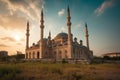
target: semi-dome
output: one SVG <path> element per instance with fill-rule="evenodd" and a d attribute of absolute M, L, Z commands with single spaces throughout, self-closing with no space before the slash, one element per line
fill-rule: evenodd
<path fill-rule="evenodd" d="M 54 39 L 56 40 L 57 39 L 67 39 L 68 38 L 68 34 L 63 32 L 62 32 L 58 34 L 57 35 Z"/>
<path fill-rule="evenodd" d="M 47 38 L 43 38 L 43 41 L 47 41 Z M 37 43 L 39 43 L 41 41 L 39 40 Z"/>

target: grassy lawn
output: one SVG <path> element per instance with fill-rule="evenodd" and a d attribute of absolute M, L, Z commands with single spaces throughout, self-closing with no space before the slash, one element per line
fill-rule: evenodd
<path fill-rule="evenodd" d="M 24 63 L 19 63 L 15 64 L 11 63 L 0 63 L 0 80 L 120 80 L 120 64 L 93 64 L 89 65 L 85 64 L 87 65 L 79 64 L 70 64 L 54 63 L 48 63 L 32 62 L 26 62 Z"/>

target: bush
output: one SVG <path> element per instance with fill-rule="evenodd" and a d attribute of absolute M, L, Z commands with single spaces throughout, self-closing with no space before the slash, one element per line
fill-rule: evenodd
<path fill-rule="evenodd" d="M 20 73 L 21 72 L 17 69 L 13 67 L 1 67 L 0 70 L 0 80 L 14 80 L 16 73 Z"/>
<path fill-rule="evenodd" d="M 69 62 L 64 59 L 62 59 L 62 63 L 67 63 Z"/>

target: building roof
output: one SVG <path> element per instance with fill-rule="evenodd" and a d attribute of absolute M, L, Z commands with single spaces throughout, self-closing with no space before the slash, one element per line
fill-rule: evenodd
<path fill-rule="evenodd" d="M 120 52 L 112 52 L 110 53 L 106 53 L 101 56 L 104 56 L 115 55 L 120 55 Z"/>
<path fill-rule="evenodd" d="M 56 40 L 57 39 L 61 39 L 66 38 L 67 39 L 68 38 L 68 34 L 63 32 L 62 32 L 58 34 L 57 35 L 54 39 Z"/>

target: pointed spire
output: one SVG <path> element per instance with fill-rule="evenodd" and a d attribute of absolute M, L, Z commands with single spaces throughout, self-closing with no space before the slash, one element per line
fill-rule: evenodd
<path fill-rule="evenodd" d="M 89 35 L 88 32 L 87 23 L 85 23 L 85 30 L 86 42 L 87 47 L 89 50 L 89 37 L 88 39 Z"/>
<path fill-rule="evenodd" d="M 27 27 L 29 27 L 29 21 L 27 21 Z"/>
<path fill-rule="evenodd" d="M 43 17 L 43 8 L 41 11 L 41 20 Z"/>
<path fill-rule="evenodd" d="M 67 11 L 67 16 L 70 17 L 70 11 L 69 6 L 68 4 Z"/>
<path fill-rule="evenodd" d="M 69 22 L 70 22 L 71 16 L 70 15 L 70 11 L 69 6 L 68 4 L 67 11 L 67 17 Z"/>
<path fill-rule="evenodd" d="M 80 45 L 83 46 L 83 42 L 84 41 L 80 40 Z"/>
<path fill-rule="evenodd" d="M 29 21 L 27 21 L 27 33 L 26 33 L 28 36 L 29 32 Z"/>
<path fill-rule="evenodd" d="M 44 28 L 43 23 L 44 25 L 44 17 L 43 13 L 43 9 L 42 7 L 41 14 L 41 21 L 40 19 L 41 24 L 41 28 Z"/>
<path fill-rule="evenodd" d="M 49 36 L 51 36 L 51 31 L 49 31 Z"/>
<path fill-rule="evenodd" d="M 67 8 L 67 26 L 71 26 L 71 22 L 70 19 L 71 19 L 69 6 Z"/>
<path fill-rule="evenodd" d="M 40 26 L 41 30 L 41 36 L 40 34 L 41 38 L 42 39 L 43 39 L 44 31 L 44 19 L 43 12 L 43 8 L 41 11 L 41 17 L 40 24 L 41 22 Z"/>
<path fill-rule="evenodd" d="M 67 21 L 68 33 L 68 42 L 70 43 L 67 43 L 71 45 L 71 39 L 72 41 L 71 37 L 72 39 L 71 34 L 71 20 L 70 22 L 71 19 L 69 5 L 67 8 Z"/>
<path fill-rule="evenodd" d="M 29 21 L 27 21 L 27 33 L 29 33 Z"/>
<path fill-rule="evenodd" d="M 87 25 L 87 23 L 85 23 L 86 32 L 88 32 Z"/>
<path fill-rule="evenodd" d="M 49 34 L 48 39 L 51 40 L 51 31 L 49 31 Z"/>
<path fill-rule="evenodd" d="M 87 23 L 85 23 L 85 28 L 86 36 L 88 37 L 89 36 L 88 33 Z"/>

